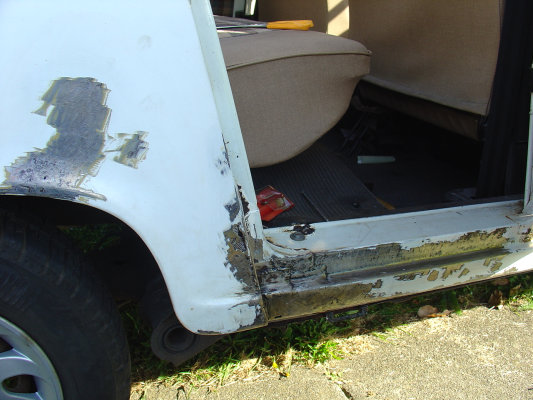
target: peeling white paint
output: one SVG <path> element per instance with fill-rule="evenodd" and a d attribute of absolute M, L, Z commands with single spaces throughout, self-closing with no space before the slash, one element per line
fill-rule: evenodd
<path fill-rule="evenodd" d="M 379 298 L 389 298 L 398 297 L 431 291 L 439 288 L 450 287 L 474 282 L 533 270 L 533 249 L 510 254 L 504 256 L 499 260 L 502 264 L 496 272 L 491 273 L 490 270 L 495 264 L 491 262 L 488 266 L 483 259 L 462 263 L 459 269 L 449 274 L 447 278 L 443 280 L 443 274 L 447 269 L 444 267 L 429 268 L 429 273 L 416 275 L 414 279 L 399 280 L 397 276 L 391 275 L 380 276 L 382 283 L 381 288 L 373 288 L 369 294 L 374 297 Z M 438 278 L 434 280 L 428 279 L 430 272 L 435 270 L 439 272 Z M 374 283 L 372 279 L 365 279 L 362 283 Z M 469 273 L 463 273 L 466 269 Z"/>
<path fill-rule="evenodd" d="M 370 247 L 388 243 L 400 243 L 404 249 L 414 248 L 427 243 L 456 240 L 466 233 L 477 231 L 491 231 L 497 227 L 509 225 L 513 218 L 517 219 L 517 224 L 521 217 L 522 201 L 506 201 L 508 202 L 492 203 L 419 212 L 382 216 L 313 224 L 316 232 L 307 236 L 305 241 L 294 242 L 290 238 L 290 231 L 285 228 L 274 228 L 265 230 L 265 235 L 273 242 L 281 246 L 275 248 L 279 256 L 297 255 L 312 252 L 317 252 L 337 250 L 347 250 L 355 248 Z"/>

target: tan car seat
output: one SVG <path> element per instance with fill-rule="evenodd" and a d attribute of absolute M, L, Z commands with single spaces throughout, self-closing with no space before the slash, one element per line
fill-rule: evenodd
<path fill-rule="evenodd" d="M 377 103 L 426 121 L 449 130 L 477 139 L 479 132 L 479 122 L 487 115 L 499 49 L 504 4 L 503 0 L 345 0 L 258 0 L 259 16 L 264 20 L 293 19 L 301 15 L 317 21 L 317 30 L 349 37 L 362 43 L 373 51 L 372 68 L 359 87 L 362 96 Z"/>
<path fill-rule="evenodd" d="M 497 63 L 503 13 L 503 0 L 410 0 L 395 1 L 383 0 L 349 0 L 350 14 L 350 37 L 360 41 L 373 50 L 372 71 L 364 80 L 372 85 L 361 86 L 363 96 L 382 104 L 442 127 L 477 139 L 479 121 L 488 114 L 492 86 Z"/>
<path fill-rule="evenodd" d="M 236 29 L 219 29 L 219 36 L 251 168 L 279 163 L 293 157 L 306 149 L 335 125 L 347 110 L 355 87 L 361 78 L 369 72 L 371 53 L 361 44 L 355 41 L 318 32 L 240 28 Z M 219 25 L 240 23 L 247 24 L 251 21 L 216 17 Z"/>

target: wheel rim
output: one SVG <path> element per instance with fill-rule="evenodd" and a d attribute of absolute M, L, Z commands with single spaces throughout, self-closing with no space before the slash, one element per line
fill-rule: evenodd
<path fill-rule="evenodd" d="M 18 327 L 0 316 L 0 398 L 7 400 L 24 400 L 63 399 L 60 382 L 52 364 L 44 352 L 34 340 Z"/>

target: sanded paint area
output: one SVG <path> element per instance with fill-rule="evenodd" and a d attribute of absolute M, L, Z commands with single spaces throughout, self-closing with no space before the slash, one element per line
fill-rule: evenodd
<path fill-rule="evenodd" d="M 46 123 L 56 129 L 55 135 L 50 138 L 45 148 L 29 152 L 15 160 L 6 170 L 7 179 L 1 184 L 0 193 L 21 194 L 31 194 L 73 200 L 80 196 L 105 200 L 105 196 L 83 188 L 82 185 L 87 176 L 96 176 L 100 165 L 106 157 L 106 153 L 115 153 L 114 161 L 135 168 L 139 162 L 145 158 L 148 145 L 144 140 L 146 132 L 131 134 L 120 134 L 115 138 L 106 134 L 112 110 L 105 105 L 110 90 L 102 83 L 92 78 L 69 78 L 63 77 L 52 82 L 51 86 L 42 97 L 43 105 L 33 113 L 47 118 Z M 53 105 L 52 111 L 47 111 Z"/>

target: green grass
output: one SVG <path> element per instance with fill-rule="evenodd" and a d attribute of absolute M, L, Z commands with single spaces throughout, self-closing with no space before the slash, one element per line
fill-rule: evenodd
<path fill-rule="evenodd" d="M 85 254 L 103 250 L 116 244 L 121 240 L 120 237 L 123 228 L 120 224 L 112 223 L 105 223 L 101 224 L 76 226 L 63 226 L 58 228 Z"/>
<path fill-rule="evenodd" d="M 282 327 L 265 328 L 227 336 L 189 362 L 177 368 L 156 358 L 152 355 L 149 344 L 149 330 L 140 320 L 134 305 L 128 305 L 122 311 L 123 318 L 129 338 L 132 355 L 132 365 L 133 381 L 138 383 L 157 380 L 170 385 L 219 386 L 232 380 L 246 378 L 255 372 L 276 371 L 282 376 L 288 376 L 293 363 L 312 365 L 340 357 L 334 338 L 348 329 L 350 324 L 336 325 L 327 322 L 324 318 L 317 320 L 310 320 L 300 323 L 295 323 Z"/>
<path fill-rule="evenodd" d="M 510 288 L 508 293 L 510 306 L 519 311 L 533 310 L 533 273 L 521 275 L 510 277 Z"/>

